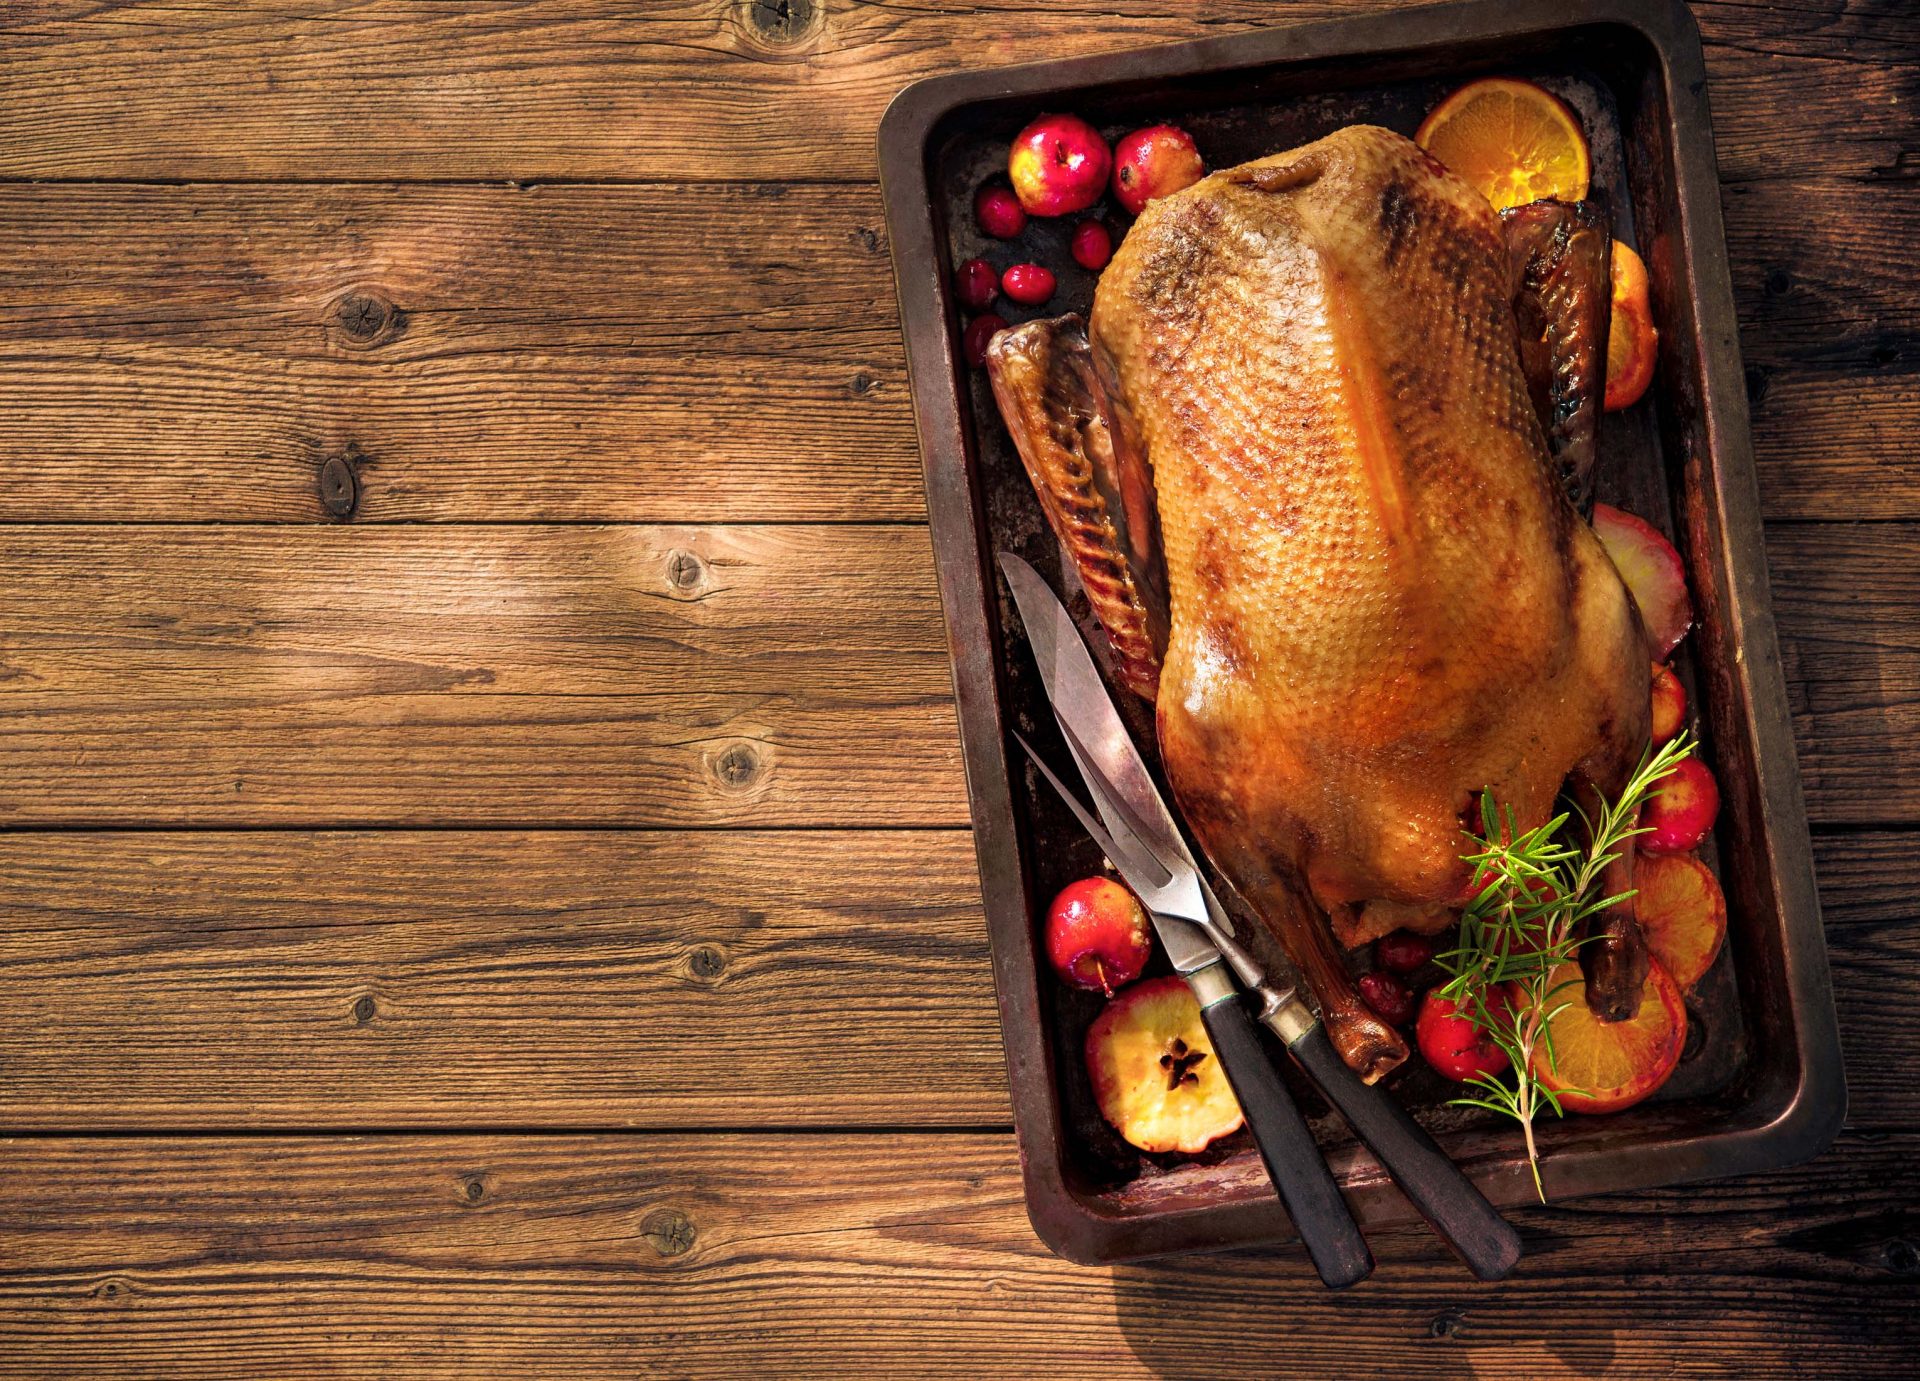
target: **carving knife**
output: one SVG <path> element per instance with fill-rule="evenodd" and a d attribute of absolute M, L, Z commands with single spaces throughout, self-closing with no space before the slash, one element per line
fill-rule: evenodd
<path fill-rule="evenodd" d="M 1182 974 L 1211 955 L 1216 975 L 1223 959 L 1258 1002 L 1257 1014 L 1381 1162 L 1426 1221 L 1482 1279 L 1499 1279 L 1509 1272 L 1522 1252 L 1517 1233 L 1385 1089 L 1365 1084 L 1338 1055 L 1320 1023 L 1294 987 L 1275 988 L 1257 960 L 1233 939 L 1231 921 L 1208 885 L 1116 709 L 1104 681 L 1064 605 L 1034 568 L 1013 553 L 1001 553 L 998 560 L 1019 611 L 1052 708 L 1109 832 L 1117 837 L 1137 832 L 1152 851 L 1195 869 L 1204 901 L 1204 924 L 1153 917 L 1162 942 Z M 1324 1169 L 1316 1147 L 1310 1157 Z"/>

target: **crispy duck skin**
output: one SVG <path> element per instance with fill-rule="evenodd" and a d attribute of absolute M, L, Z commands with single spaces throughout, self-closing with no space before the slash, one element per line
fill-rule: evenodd
<path fill-rule="evenodd" d="M 1598 458 L 1598 429 L 1606 386 L 1607 341 L 1611 314 L 1611 218 L 1604 200 L 1596 198 L 1576 203 L 1542 200 L 1500 212 L 1506 236 L 1521 362 L 1535 408 L 1546 434 L 1548 451 L 1571 499 L 1583 515 L 1592 511 L 1592 475 Z"/>
<path fill-rule="evenodd" d="M 1096 366 L 1083 319 L 1073 316 L 1036 321 L 998 333 L 988 347 L 988 369 L 996 400 L 1050 524 L 1067 549 L 1113 652 L 1116 675 L 1128 689 L 1148 700 L 1155 699 L 1169 621 L 1151 477 Z"/>

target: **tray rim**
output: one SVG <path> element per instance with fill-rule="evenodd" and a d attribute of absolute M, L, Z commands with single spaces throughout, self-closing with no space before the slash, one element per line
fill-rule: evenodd
<path fill-rule="evenodd" d="M 881 183 L 955 691 L 956 709 L 1028 1212 L 1041 1240 L 1069 1261 L 1098 1264 L 1286 1241 L 1291 1224 L 1226 1203 L 1124 1216 L 1100 1211 L 1068 1185 L 1052 1150 L 1064 1134 L 1056 1101 L 1046 1094 L 1046 1034 L 1019 1012 L 1039 1009 L 1038 969 L 999 933 L 1009 915 L 1028 927 L 1026 871 L 1013 804 L 989 610 L 997 594 L 968 479 L 968 442 L 936 220 L 927 190 L 928 141 L 943 118 L 964 105 L 1110 84 L 1122 58 L 1130 80 L 1169 80 L 1211 73 L 1370 55 L 1408 55 L 1465 41 L 1606 25 L 1634 30 L 1655 54 L 1671 119 L 1673 176 L 1691 298 L 1699 316 L 1735 322 L 1699 29 L 1682 0 L 1459 0 L 1058 60 L 945 74 L 908 85 L 885 111 L 877 139 Z M 1788 1025 L 1800 1063 L 1794 1086 L 1758 1103 L 1761 1120 L 1742 1128 L 1585 1151 L 1613 1193 L 1782 1168 L 1820 1154 L 1844 1122 L 1847 1097 L 1810 841 L 1765 562 L 1759 498 L 1737 335 L 1700 330 L 1700 362 L 1709 485 L 1720 531 L 1719 571 L 1745 734 L 1752 745 L 1759 808 L 1756 855 L 1769 862 L 1782 942 Z M 1341 1177 L 1362 1223 L 1414 1222 L 1417 1215 L 1378 1170 L 1368 1178 Z M 1461 1161 L 1495 1203 L 1518 1206 L 1531 1199 L 1523 1169 L 1506 1156 Z"/>

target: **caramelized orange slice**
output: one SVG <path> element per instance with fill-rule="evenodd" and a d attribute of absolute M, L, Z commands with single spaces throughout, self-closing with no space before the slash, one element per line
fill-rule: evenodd
<path fill-rule="evenodd" d="M 1456 174 L 1480 190 L 1497 211 L 1546 198 L 1577 202 L 1587 195 L 1590 178 L 1590 153 L 1575 113 L 1557 98 L 1530 82 L 1495 78 L 1473 82 L 1450 95 L 1427 116 L 1415 135 L 1416 142 Z"/>
<path fill-rule="evenodd" d="M 1657 351 L 1657 331 L 1653 324 L 1647 271 L 1643 260 L 1633 249 L 1616 240 L 1612 246 L 1611 273 L 1611 313 L 1608 342 L 1607 375 L 1604 403 L 1606 412 L 1627 408 L 1642 398 L 1651 383 Z"/>
<path fill-rule="evenodd" d="M 1551 1021 L 1552 1057 L 1544 1040 L 1535 1046 L 1529 1066 L 1539 1083 L 1556 1091 L 1565 1110 L 1593 1113 L 1615 1112 L 1634 1105 L 1660 1088 L 1676 1069 L 1686 1038 L 1687 1018 L 1682 992 L 1657 958 L 1650 958 L 1638 1014 L 1628 1021 L 1603 1022 L 1587 1005 L 1584 983 L 1578 963 L 1567 963 L 1555 971 L 1550 987 L 1568 984 L 1548 1006 L 1566 1005 Z"/>
<path fill-rule="evenodd" d="M 1723 890 L 1712 872 L 1694 856 L 1642 854 L 1635 862 L 1633 882 L 1637 890 L 1635 911 L 1650 950 L 1681 989 L 1690 989 L 1710 969 L 1726 937 L 1727 911 Z"/>

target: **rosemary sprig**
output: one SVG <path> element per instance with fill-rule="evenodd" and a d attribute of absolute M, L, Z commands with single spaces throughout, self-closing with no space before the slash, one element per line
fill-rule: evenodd
<path fill-rule="evenodd" d="M 1456 1105 L 1483 1108 L 1514 1117 L 1521 1125 L 1537 1195 L 1545 1202 L 1533 1123 L 1544 1108 L 1563 1115 L 1559 1094 L 1534 1078 L 1534 1052 L 1543 1051 L 1549 1070 L 1558 1069 L 1551 1022 L 1572 1000 L 1564 995 L 1580 986 L 1580 979 L 1553 981 L 1582 943 L 1581 922 L 1633 894 L 1598 895 L 1603 874 L 1628 839 L 1645 831 L 1635 825 L 1644 802 L 1693 749 L 1685 733 L 1643 758 L 1618 798 L 1590 820 L 1577 806 L 1532 829 L 1519 831 L 1510 809 L 1500 810 L 1489 791 L 1480 800 L 1482 829 L 1463 858 L 1472 867 L 1478 893 L 1462 916 L 1457 947 L 1436 957 L 1450 978 L 1440 989 L 1511 1061 L 1512 1082 L 1483 1073 L 1472 1077 L 1477 1094 L 1453 1100 Z M 1562 832 L 1576 815 L 1584 837 L 1568 843 Z"/>

